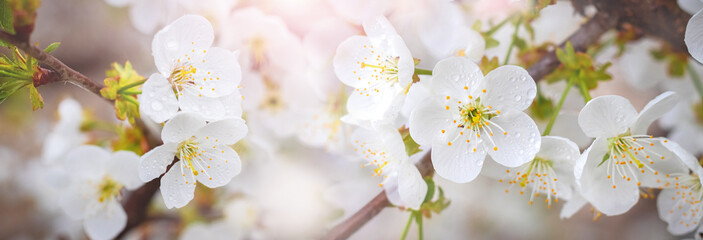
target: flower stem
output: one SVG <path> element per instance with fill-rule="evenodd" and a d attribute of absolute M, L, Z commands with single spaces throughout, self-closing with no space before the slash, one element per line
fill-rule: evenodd
<path fill-rule="evenodd" d="M 416 220 L 418 227 L 418 238 L 419 240 L 423 240 L 423 218 L 422 213 L 419 210 L 414 212 L 415 215 L 416 213 Z"/>
<path fill-rule="evenodd" d="M 560 110 L 562 107 L 566 97 L 568 94 L 570 90 L 573 85 L 573 81 L 568 79 L 566 87 L 563 92 L 557 105 L 550 120 L 543 133 L 543 136 L 547 136 L 550 133 L 553 126 L 557 117 L 558 117 Z"/>
<path fill-rule="evenodd" d="M 128 90 L 121 92 L 121 94 L 126 95 L 137 95 L 142 94 L 142 91 L 137 91 Z"/>
<path fill-rule="evenodd" d="M 588 88 L 586 85 L 587 84 L 583 81 L 579 80 L 579 85 L 581 92 L 582 95 L 584 99 L 585 104 L 586 103 L 588 103 L 592 98 L 590 95 Z M 571 81 L 573 81 L 572 79 Z"/>
<path fill-rule="evenodd" d="M 499 29 L 506 23 L 510 20 L 512 16 L 508 17 L 496 25 L 492 27 L 492 28 L 485 32 L 483 33 L 488 36 L 490 36 L 491 35 Z"/>
<path fill-rule="evenodd" d="M 701 98 L 702 103 L 703 101 L 703 85 L 701 82 L 700 78 L 697 73 L 689 63 L 688 65 L 688 71 L 690 75 L 696 89 Z"/>
<path fill-rule="evenodd" d="M 432 75 L 432 70 L 428 70 L 424 69 L 415 68 L 415 71 L 414 72 L 419 75 Z"/>
<path fill-rule="evenodd" d="M 121 87 L 118 89 L 118 93 L 121 93 L 131 88 L 142 85 L 145 83 L 146 79 L 142 79 L 144 80 L 137 81 L 126 85 Z"/>
<path fill-rule="evenodd" d="M 413 219 L 415 215 L 414 216 L 414 212 L 411 212 L 410 216 L 407 222 L 400 239 L 403 240 L 406 238 L 408 232 Z"/>
<path fill-rule="evenodd" d="M 504 60 L 503 65 L 507 65 L 513 49 L 515 45 L 515 40 L 517 37 L 518 32 L 520 25 L 522 21 L 522 18 L 518 18 L 518 21 L 515 27 L 510 44 L 508 47 L 508 50 Z"/>

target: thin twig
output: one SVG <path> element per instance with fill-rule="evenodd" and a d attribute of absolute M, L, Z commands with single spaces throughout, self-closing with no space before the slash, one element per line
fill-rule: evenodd
<path fill-rule="evenodd" d="M 53 78 L 54 81 L 59 82 L 59 81 L 68 82 L 80 87 L 101 97 L 100 91 L 104 86 L 100 83 L 93 82 L 89 78 L 69 67 L 53 56 L 36 47 L 28 42 L 20 40 L 16 36 L 0 30 L 0 40 L 11 44 L 30 56 L 38 60 L 39 63 L 50 68 L 58 74 L 59 78 Z M 48 81 L 43 84 L 49 83 Z"/>

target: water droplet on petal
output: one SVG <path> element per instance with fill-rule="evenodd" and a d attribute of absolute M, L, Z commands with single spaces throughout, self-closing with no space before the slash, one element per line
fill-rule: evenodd
<path fill-rule="evenodd" d="M 151 105 L 152 110 L 156 111 L 160 111 L 163 110 L 163 106 L 160 102 L 156 101 L 154 102 L 152 102 Z"/>

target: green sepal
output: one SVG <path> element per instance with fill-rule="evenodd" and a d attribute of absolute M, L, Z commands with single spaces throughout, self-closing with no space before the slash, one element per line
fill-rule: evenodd
<path fill-rule="evenodd" d="M 141 87 L 145 81 L 143 77 L 136 72 L 132 67 L 131 63 L 128 60 L 123 66 L 117 63 L 113 63 L 111 66 L 112 68 L 106 71 L 106 77 L 104 81 L 105 87 L 100 90 L 101 95 L 106 98 L 115 101 L 114 107 L 115 109 L 116 117 L 121 120 L 128 120 L 133 126 L 135 123 L 135 119 L 139 117 L 139 104 L 137 100 L 137 95 L 141 93 Z"/>
<path fill-rule="evenodd" d="M 29 84 L 28 87 L 29 87 L 30 95 L 30 99 L 32 106 L 33 110 L 35 111 L 39 109 L 43 108 L 44 104 L 42 96 L 39 94 L 36 88 L 33 84 Z"/>
<path fill-rule="evenodd" d="M 414 140 L 410 135 L 409 131 L 406 129 L 401 129 L 400 131 L 405 147 L 406 153 L 407 153 L 409 157 L 421 151 L 420 148 L 419 150 L 420 145 L 414 141 Z"/>

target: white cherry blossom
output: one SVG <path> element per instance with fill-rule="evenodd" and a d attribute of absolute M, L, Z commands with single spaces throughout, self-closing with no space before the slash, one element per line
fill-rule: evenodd
<path fill-rule="evenodd" d="M 153 120 L 160 123 L 170 119 L 179 111 L 198 113 L 208 120 L 216 120 L 224 117 L 225 105 L 217 98 L 229 95 L 236 91 L 241 78 L 241 70 L 235 54 L 228 50 L 216 47 L 211 47 L 214 37 L 213 29 L 209 22 L 204 17 L 195 15 L 187 15 L 178 19 L 158 32 L 154 37 L 152 44 L 152 53 L 159 73 L 151 75 L 143 86 L 143 92 L 140 96 L 140 111 Z"/>
<path fill-rule="evenodd" d="M 573 188 L 575 185 L 575 180 L 573 174 L 574 165 L 580 155 L 580 151 L 577 145 L 568 139 L 560 137 L 550 136 L 543 136 L 541 142 L 541 148 L 536 154 L 533 160 L 518 167 L 508 168 L 499 165 L 492 161 L 486 162 L 486 170 L 490 169 L 495 173 L 488 173 L 498 178 L 498 181 L 508 185 L 505 191 L 507 193 L 519 191 L 520 195 L 527 194 L 530 196 L 528 204 L 532 205 L 536 198 L 541 195 L 545 195 L 545 202 L 548 207 L 559 200 L 570 200 L 573 195 Z"/>
<path fill-rule="evenodd" d="M 113 239 L 127 224 L 127 215 L 120 202 L 123 189 L 134 190 L 144 183 L 138 178 L 137 170 L 140 158 L 132 152 L 122 151 L 111 153 L 97 146 L 86 145 L 76 148 L 67 155 L 64 164 L 72 167 L 69 173 L 70 183 L 60 197 L 60 205 L 69 216 L 75 219 L 83 219 L 83 226 L 88 236 L 92 239 Z"/>
<path fill-rule="evenodd" d="M 660 95 L 648 103 L 639 114 L 628 100 L 617 95 L 600 96 L 588 102 L 579 115 L 579 124 L 584 132 L 590 137 L 596 138 L 592 144 L 580 157 L 575 168 L 575 175 L 584 197 L 599 211 L 607 215 L 617 215 L 626 212 L 638 201 L 640 195 L 639 187 L 667 187 L 671 182 L 671 174 L 683 172 L 685 168 L 680 159 L 666 144 L 669 140 L 645 134 L 650 124 L 669 110 L 679 100 L 673 92 L 667 92 Z"/>
<path fill-rule="evenodd" d="M 81 106 L 75 99 L 68 98 L 61 101 L 58 108 L 59 121 L 54 127 L 54 129 L 45 137 L 42 147 L 42 161 L 47 164 L 53 164 L 59 159 L 63 158 L 70 150 L 84 143 L 88 139 L 80 130 L 80 126 L 83 120 L 83 114 Z"/>
<path fill-rule="evenodd" d="M 673 142 L 669 142 L 664 144 L 679 157 L 687 168 L 680 173 L 672 174 L 673 182 L 669 187 L 661 191 L 657 199 L 657 206 L 660 218 L 668 223 L 667 230 L 674 235 L 681 235 L 692 231 L 699 226 L 703 213 L 701 213 L 703 206 L 701 202 L 703 199 L 703 189 L 700 188 L 703 184 L 703 169 L 698 163 L 697 159 L 677 144 Z"/>
<path fill-rule="evenodd" d="M 213 188 L 223 186 L 229 183 L 234 176 L 238 175 L 241 170 L 241 162 L 237 153 L 227 145 L 234 144 L 245 136 L 248 130 L 243 119 L 235 118 L 225 119 L 208 123 L 202 118 L 197 115 L 188 113 L 180 113 L 166 123 L 161 135 L 164 144 L 153 149 L 142 156 L 139 168 L 139 176 L 142 181 L 146 182 L 158 177 L 165 172 L 161 180 L 160 190 L 167 208 L 179 208 L 184 206 L 193 198 L 196 181 L 208 187 Z M 174 161 L 174 157 L 179 158 L 167 171 L 167 167 Z"/>
<path fill-rule="evenodd" d="M 371 166 L 375 167 L 374 172 L 375 176 L 383 177 L 383 181 L 378 185 L 385 189 L 389 200 L 395 205 L 408 207 L 414 209 L 419 209 L 425 197 L 427 189 L 427 185 L 421 175 L 408 156 L 400 133 L 392 127 L 388 126 L 378 126 L 372 129 L 360 127 L 353 133 L 351 137 L 355 152 L 367 161 L 361 166 Z"/>
<path fill-rule="evenodd" d="M 337 76 L 343 83 L 356 89 L 347 100 L 347 110 L 353 117 L 362 120 L 392 122 L 397 116 L 400 110 L 405 93 L 410 86 L 414 72 L 414 61 L 402 38 L 398 35 L 386 18 L 381 16 L 366 20 L 363 25 L 367 36 L 353 36 L 340 43 L 333 61 L 334 69 Z"/>
<path fill-rule="evenodd" d="M 432 159 L 435 170 L 439 175 L 452 181 L 461 183 L 473 180 L 479 174 L 487 153 L 499 164 L 509 167 L 517 167 L 532 160 L 540 147 L 539 133 L 534 121 L 522 111 L 530 105 L 536 93 L 535 83 L 525 69 L 515 66 L 502 66 L 490 72 L 484 77 L 478 66 L 467 58 L 459 57 L 441 60 L 433 70 L 432 97 L 413 110 L 409 119 L 410 134 L 417 143 L 432 146 Z"/>

